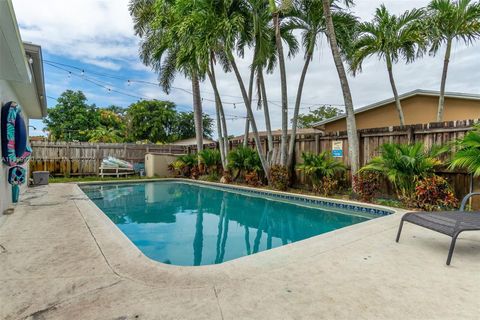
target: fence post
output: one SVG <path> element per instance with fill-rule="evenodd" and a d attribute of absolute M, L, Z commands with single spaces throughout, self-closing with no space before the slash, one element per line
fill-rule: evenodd
<path fill-rule="evenodd" d="M 98 177 L 99 174 L 100 160 L 100 151 L 99 144 L 96 145 L 95 166 L 95 173 Z"/>
<path fill-rule="evenodd" d="M 319 154 L 319 150 L 320 146 L 319 145 L 320 141 L 319 138 L 319 134 L 315 134 L 315 154 Z"/>
<path fill-rule="evenodd" d="M 70 177 L 71 175 L 71 161 L 72 163 L 71 157 L 70 146 L 70 142 L 67 142 L 66 149 L 66 170 L 65 175 L 66 177 Z"/>
<path fill-rule="evenodd" d="M 408 144 L 413 144 L 415 141 L 414 128 L 413 126 L 409 126 L 407 129 L 407 136 Z"/>

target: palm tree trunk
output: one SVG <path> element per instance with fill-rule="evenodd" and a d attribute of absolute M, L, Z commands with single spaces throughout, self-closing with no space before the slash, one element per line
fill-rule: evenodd
<path fill-rule="evenodd" d="M 268 143 L 268 147 L 269 151 L 273 150 L 274 146 L 273 145 L 273 138 L 272 134 L 270 116 L 269 111 L 269 107 L 266 93 L 266 89 L 263 76 L 263 71 L 261 67 L 259 67 L 257 73 L 258 71 L 258 75 L 260 84 L 262 100 L 263 104 L 265 121 L 267 134 Z"/>
<path fill-rule="evenodd" d="M 450 37 L 448 40 L 447 38 L 447 44 L 446 51 L 444 59 L 444 64 L 442 74 L 440 92 L 438 108 L 437 117 L 437 122 L 439 122 L 443 121 L 444 112 L 445 96 L 445 90 L 447 74 L 449 61 L 451 53 L 452 41 Z"/>
<path fill-rule="evenodd" d="M 219 145 L 220 155 L 221 155 L 222 167 L 224 171 L 227 169 L 226 164 L 226 156 L 225 152 L 223 135 L 222 124 L 220 109 L 223 107 L 216 83 L 216 79 L 214 78 L 214 74 L 212 73 L 210 67 L 207 71 L 207 74 L 211 83 L 214 93 L 215 97 L 217 128 L 217 132 Z"/>
<path fill-rule="evenodd" d="M 195 70 L 192 74 L 192 88 L 193 98 L 194 120 L 196 137 L 197 151 L 198 152 L 203 150 L 203 128 L 202 109 L 200 89 L 198 76 Z"/>
<path fill-rule="evenodd" d="M 273 20 L 275 29 L 275 37 L 279 63 L 280 71 L 281 86 L 282 116 L 282 124 L 281 147 L 281 165 L 286 167 L 287 161 L 287 155 L 288 123 L 288 106 L 287 87 L 286 70 L 283 49 L 282 41 L 280 32 L 280 28 L 279 13 L 275 12 L 273 16 Z"/>
<path fill-rule="evenodd" d="M 293 164 L 294 148 L 295 148 L 297 124 L 300 107 L 302 93 L 305 79 L 308 68 L 312 57 L 311 53 L 308 52 L 301 75 L 297 91 L 296 101 L 292 125 L 292 129 L 290 137 L 289 146 L 287 165 L 289 169 Z"/>
<path fill-rule="evenodd" d="M 264 172 L 270 183 L 269 167 L 266 161 L 259 135 L 250 102 L 249 98 L 239 71 L 234 58 L 231 54 L 230 56 L 230 61 L 239 85 L 245 105 L 246 105 L 248 117 L 250 121 L 251 126 L 254 137 L 255 143 Z"/>
<path fill-rule="evenodd" d="M 227 166 L 227 160 L 229 149 L 229 140 L 227 127 L 225 115 L 223 105 L 224 104 L 220 103 L 220 115 L 223 139 L 224 140 L 223 145 L 224 149 L 225 161 L 225 166 Z M 216 78 L 214 64 L 214 57 L 212 53 L 212 58 L 210 62 L 210 69 L 214 82 L 215 80 L 216 92 L 220 98 L 218 88 L 216 85 Z"/>
<path fill-rule="evenodd" d="M 359 168 L 359 145 L 356 126 L 353 104 L 350 88 L 337 42 L 330 7 L 330 0 L 322 0 L 323 7 L 326 21 L 326 32 L 339 78 L 344 98 L 346 113 L 347 132 L 349 148 L 349 154 L 351 165 L 351 173 L 355 175 Z"/>
<path fill-rule="evenodd" d="M 405 122 L 403 110 L 401 104 L 394 80 L 393 73 L 392 63 L 390 58 L 388 55 L 386 56 L 387 68 L 390 82 L 394 97 L 395 101 L 396 108 L 399 116 L 400 125 L 405 127 Z"/>
<path fill-rule="evenodd" d="M 243 141 L 243 147 L 247 147 L 248 145 L 248 141 L 249 129 L 250 125 L 248 115 L 247 118 L 245 120 L 244 138 Z"/>
<path fill-rule="evenodd" d="M 252 105 L 253 87 L 255 69 L 253 65 L 254 62 L 256 58 L 257 52 L 255 48 L 251 69 L 249 81 L 248 96 L 250 106 Z M 248 141 L 250 122 L 247 116 L 245 127 L 244 136 L 243 146 L 246 147 L 248 146 Z"/>

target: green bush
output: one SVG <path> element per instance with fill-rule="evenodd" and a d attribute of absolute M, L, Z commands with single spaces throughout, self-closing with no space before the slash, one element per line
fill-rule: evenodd
<path fill-rule="evenodd" d="M 439 156 L 449 150 L 445 147 L 434 146 L 426 149 L 422 143 L 412 144 L 400 144 L 388 143 L 380 146 L 380 156 L 373 158 L 367 165 L 360 169 L 360 172 L 369 171 L 373 171 L 378 172 L 383 175 L 392 183 L 396 190 L 398 197 L 402 200 L 408 201 L 408 199 L 411 199 L 415 191 L 416 181 L 423 178 L 433 175 L 435 169 L 443 164 Z"/>
<path fill-rule="evenodd" d="M 180 176 L 187 177 L 191 177 L 193 169 L 198 167 L 198 158 L 197 154 L 185 154 L 187 155 L 182 155 L 180 156 L 173 162 L 169 165 L 170 170 L 174 172 L 175 175 Z"/>
<path fill-rule="evenodd" d="M 451 163 L 450 168 L 453 169 L 461 168 L 465 169 L 476 177 L 480 176 L 480 126 L 478 123 L 472 131 L 468 132 L 463 138 L 457 141 L 458 150 L 455 155 Z"/>
<path fill-rule="evenodd" d="M 248 172 L 255 172 L 259 173 L 262 171 L 262 167 L 260 159 L 257 151 L 247 147 L 240 146 L 228 152 L 228 168 L 237 174 L 233 175 L 233 180 L 237 180 L 239 176 L 244 176 Z"/>
<path fill-rule="evenodd" d="M 318 154 L 308 153 L 302 153 L 303 163 L 297 165 L 297 170 L 304 173 L 312 182 L 312 188 L 314 192 L 321 193 L 324 195 L 329 195 L 338 186 L 338 181 L 335 176 L 346 171 L 345 165 L 341 162 L 333 158 L 327 151 Z"/>
<path fill-rule="evenodd" d="M 220 151 L 216 149 L 204 149 L 198 153 L 198 156 L 201 164 L 202 163 L 205 167 L 206 173 L 208 174 L 215 173 L 218 175 L 220 170 L 221 170 L 222 165 Z"/>

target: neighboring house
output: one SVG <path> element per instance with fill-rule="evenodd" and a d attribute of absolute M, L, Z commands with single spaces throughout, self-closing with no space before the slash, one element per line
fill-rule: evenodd
<path fill-rule="evenodd" d="M 15 101 L 22 106 L 23 114 L 28 126 L 29 119 L 40 119 L 46 115 L 46 99 L 44 83 L 42 55 L 40 46 L 28 43 L 22 43 L 11 0 L 0 0 L 0 105 L 2 106 L 9 101 Z M 2 163 L 0 173 L 0 215 L 8 208 L 11 203 L 11 187 L 7 181 L 8 167 Z"/>
<path fill-rule="evenodd" d="M 175 141 L 169 144 L 176 145 L 186 146 L 191 145 L 196 145 L 196 138 L 194 137 L 190 138 Z M 205 145 L 217 143 L 213 140 L 205 137 L 203 139 L 203 144 Z"/>
<path fill-rule="evenodd" d="M 400 95 L 402 107 L 404 113 L 406 125 L 430 123 L 436 121 L 439 96 L 439 91 L 417 90 Z M 399 119 L 394 100 L 395 99 L 391 98 L 355 110 L 356 124 L 358 129 L 363 129 L 394 126 L 400 126 Z M 473 119 L 480 118 L 480 95 L 474 94 L 447 92 L 445 95 L 445 106 L 444 121 L 449 121 Z M 325 130 L 327 132 L 346 131 L 346 125 L 345 115 L 341 115 L 319 122 L 313 125 L 314 128 Z"/>

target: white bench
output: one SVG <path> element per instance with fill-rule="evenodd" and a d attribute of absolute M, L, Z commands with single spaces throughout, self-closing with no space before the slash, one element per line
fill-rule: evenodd
<path fill-rule="evenodd" d="M 132 175 L 135 173 L 134 169 L 127 168 L 123 168 L 118 166 L 105 166 L 103 165 L 99 167 L 99 176 L 103 178 L 103 177 L 108 176 L 115 176 L 118 178 L 121 176 L 125 176 Z"/>

